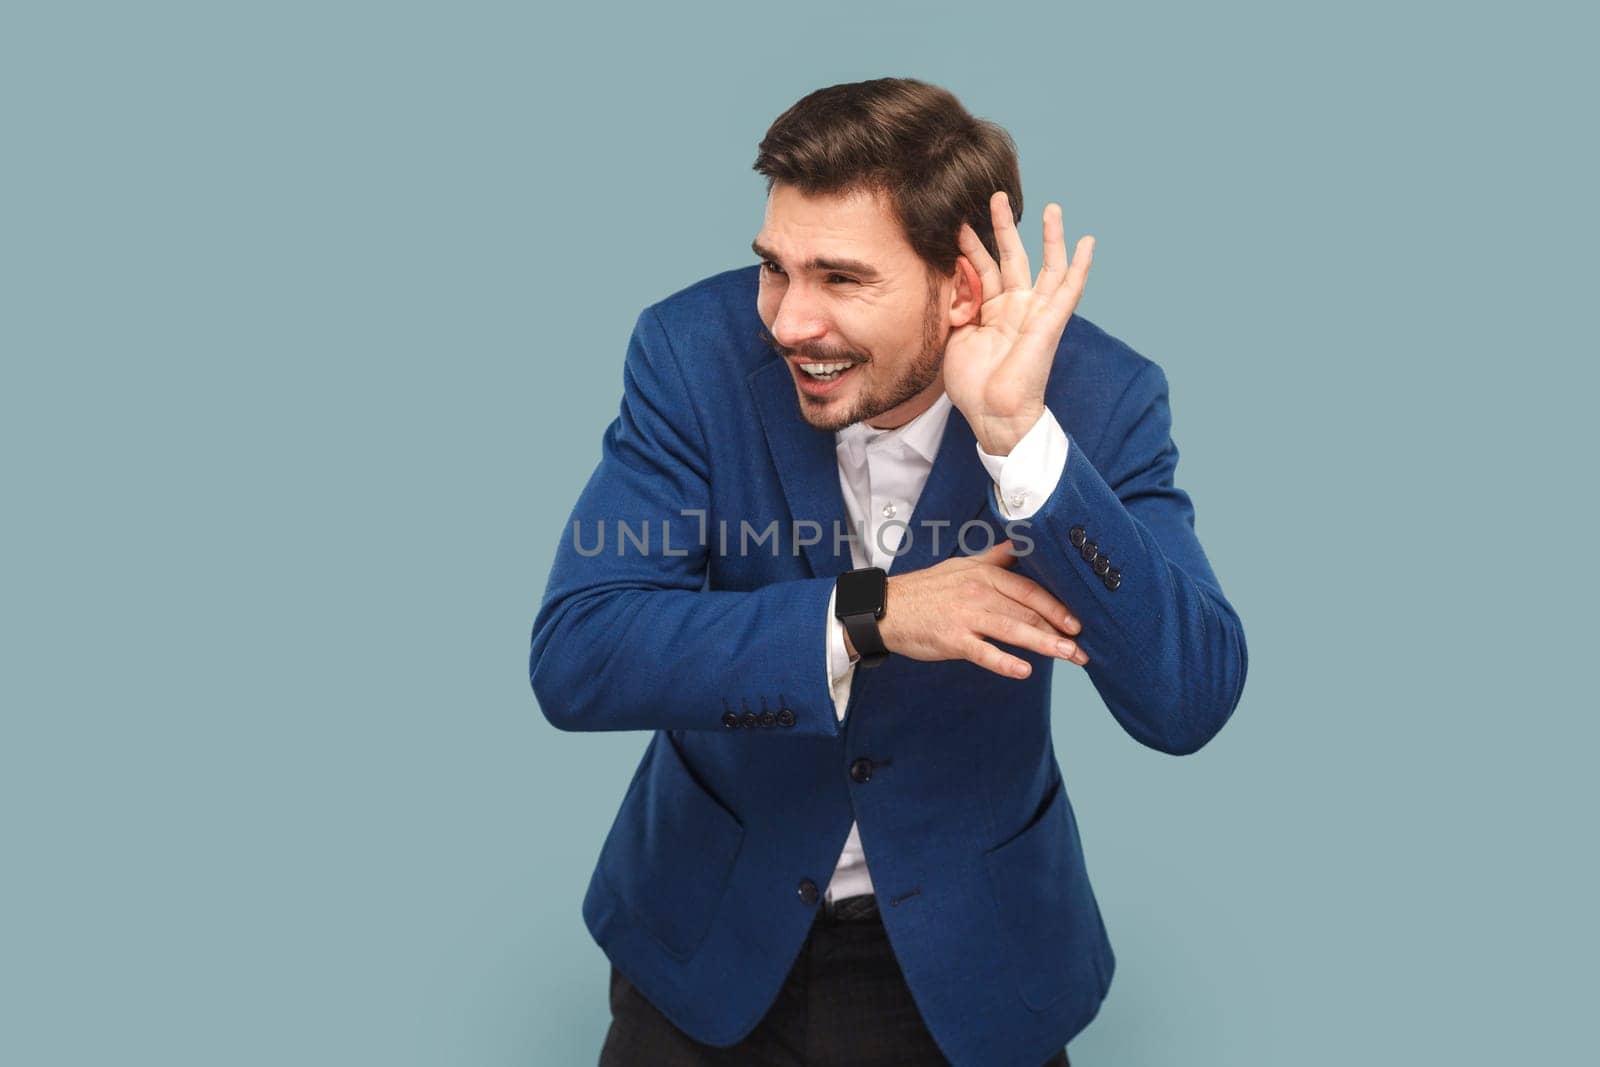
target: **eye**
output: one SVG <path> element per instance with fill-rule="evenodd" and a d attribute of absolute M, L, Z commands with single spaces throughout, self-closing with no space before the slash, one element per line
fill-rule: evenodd
<path fill-rule="evenodd" d="M 856 284 L 855 280 L 844 275 L 838 274 L 832 274 L 828 276 L 830 283 L 836 280 L 848 284 Z"/>
<path fill-rule="evenodd" d="M 776 264 L 769 260 L 763 260 L 760 265 L 763 272 L 777 276 L 782 276 L 782 270 Z"/>

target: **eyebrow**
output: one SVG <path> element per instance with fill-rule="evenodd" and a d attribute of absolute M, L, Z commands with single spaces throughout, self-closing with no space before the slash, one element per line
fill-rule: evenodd
<path fill-rule="evenodd" d="M 814 272 L 824 271 L 831 272 L 841 272 L 859 276 L 864 280 L 877 280 L 880 276 L 878 271 L 866 263 L 854 259 L 840 258 L 815 257 L 803 264 L 803 269 Z M 758 239 L 752 242 L 752 251 L 764 259 L 782 263 L 780 257 L 774 252 L 764 247 Z"/>

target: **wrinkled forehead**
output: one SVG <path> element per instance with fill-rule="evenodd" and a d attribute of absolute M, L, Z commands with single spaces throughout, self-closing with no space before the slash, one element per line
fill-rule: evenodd
<path fill-rule="evenodd" d="M 920 262 L 886 196 L 877 190 L 863 187 L 839 193 L 809 194 L 784 183 L 776 183 L 768 197 L 763 224 L 752 245 L 758 255 L 765 254 L 787 270 L 840 270 L 846 261 L 854 268 L 851 273 L 871 272 L 886 276 L 920 268 Z"/>

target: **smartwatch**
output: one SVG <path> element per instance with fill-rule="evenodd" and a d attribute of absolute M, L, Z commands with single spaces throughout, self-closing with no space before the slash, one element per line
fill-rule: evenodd
<path fill-rule="evenodd" d="M 887 581 L 886 572 L 877 566 L 844 572 L 837 578 L 835 594 L 835 616 L 842 624 L 859 656 L 857 665 L 861 667 L 875 667 L 888 657 L 888 651 L 881 639 L 878 622 L 885 612 Z"/>

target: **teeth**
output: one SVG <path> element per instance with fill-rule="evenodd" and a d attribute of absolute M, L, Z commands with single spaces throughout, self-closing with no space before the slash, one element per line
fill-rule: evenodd
<path fill-rule="evenodd" d="M 834 363 L 808 363 L 800 364 L 801 369 L 810 377 L 820 380 L 831 380 L 837 377 L 852 366 L 849 361 Z"/>

